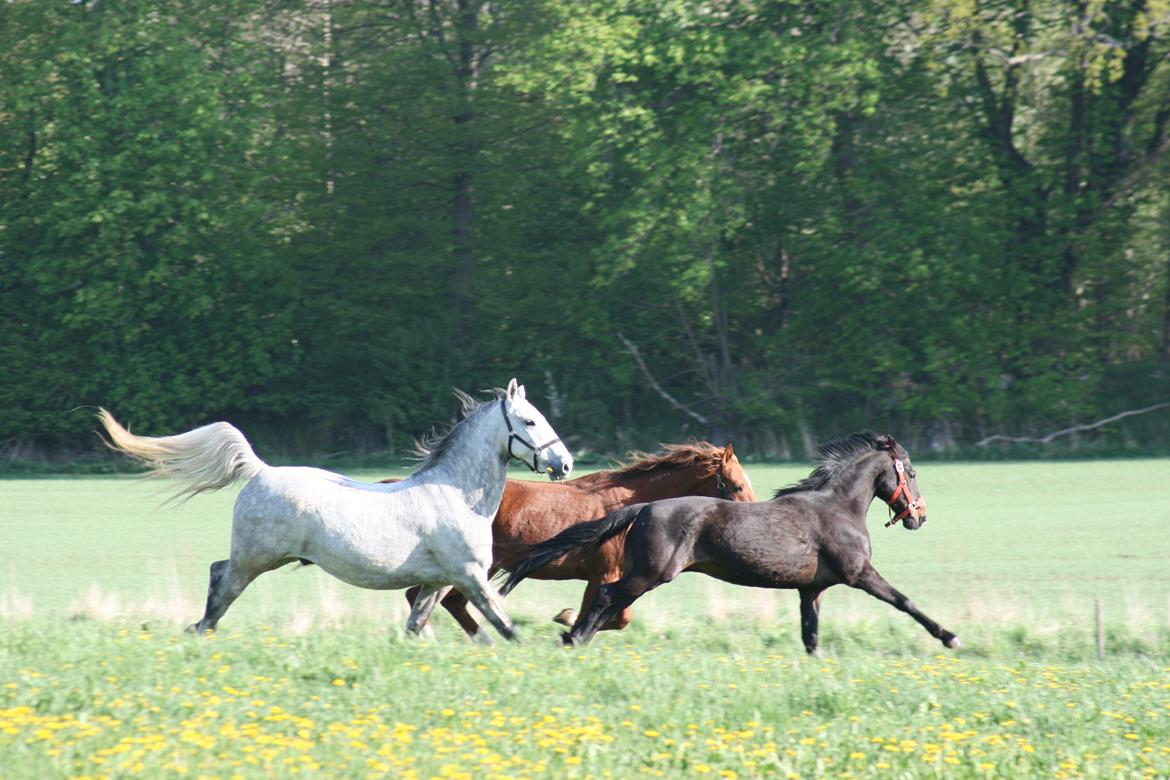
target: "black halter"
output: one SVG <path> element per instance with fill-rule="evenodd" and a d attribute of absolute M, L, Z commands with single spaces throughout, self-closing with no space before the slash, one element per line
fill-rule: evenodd
<path fill-rule="evenodd" d="M 509 434 L 508 445 L 508 453 L 510 458 L 519 460 L 527 465 L 535 473 L 540 473 L 537 464 L 540 454 L 546 449 L 562 441 L 557 437 L 539 446 L 534 445 L 514 430 L 505 406 L 506 399 L 501 399 L 500 406 Z M 532 451 L 532 462 L 530 463 L 525 459 L 517 456 L 512 450 L 513 441 L 517 441 Z"/>

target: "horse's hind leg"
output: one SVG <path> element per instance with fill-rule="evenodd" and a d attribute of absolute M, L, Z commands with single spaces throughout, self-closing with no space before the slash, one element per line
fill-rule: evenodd
<path fill-rule="evenodd" d="M 424 635 L 424 629 L 429 626 L 428 621 L 431 613 L 440 600 L 446 593 L 450 586 L 445 587 L 424 587 L 419 589 L 412 604 L 412 609 L 406 625 L 407 632 L 417 635 Z"/>
<path fill-rule="evenodd" d="M 201 620 L 187 627 L 187 632 L 200 633 L 215 629 L 218 621 L 251 580 L 253 577 L 242 577 L 239 572 L 234 570 L 229 559 L 212 562 L 210 569 L 209 585 L 204 615 Z"/>
<path fill-rule="evenodd" d="M 423 590 L 421 586 L 415 586 L 408 589 L 404 592 L 405 597 L 413 612 L 413 608 L 417 601 L 419 594 Z M 435 639 L 433 628 L 428 620 L 416 633 L 420 636 L 429 639 Z"/>
<path fill-rule="evenodd" d="M 951 632 L 946 630 L 919 610 L 911 600 L 892 586 L 867 562 L 860 575 L 847 584 L 864 591 L 908 614 L 918 622 L 934 637 L 939 640 L 948 648 L 958 648 L 960 644 L 958 637 Z"/>
<path fill-rule="evenodd" d="M 601 587 L 605 585 L 620 579 L 620 570 L 612 575 L 612 579 L 596 580 L 589 580 L 583 595 L 580 611 L 576 613 L 570 608 L 564 609 L 554 617 L 554 622 L 571 627 L 575 624 L 579 616 L 585 615 Z M 611 615 L 607 620 L 598 630 L 621 630 L 628 626 L 632 619 L 633 612 L 629 606 Z"/>
<path fill-rule="evenodd" d="M 608 625 L 627 610 L 634 601 L 659 583 L 647 584 L 644 579 L 632 579 L 601 585 L 598 589 L 595 598 L 570 631 L 562 635 L 565 644 L 578 645 L 587 644 L 599 630 Z"/>
<path fill-rule="evenodd" d="M 204 616 L 200 621 L 188 627 L 187 632 L 200 633 L 215 629 L 219 619 L 252 581 L 261 574 L 296 559 L 292 558 L 275 558 L 265 561 L 260 565 L 243 565 L 239 559 L 234 559 L 213 562 L 210 567 L 210 580 Z"/>
<path fill-rule="evenodd" d="M 579 611 L 575 611 L 571 608 L 562 609 L 553 619 L 553 621 L 571 628 L 575 624 L 579 617 L 585 614 L 596 596 L 599 586 L 599 582 L 595 580 L 589 580 L 583 593 L 581 605 Z"/>

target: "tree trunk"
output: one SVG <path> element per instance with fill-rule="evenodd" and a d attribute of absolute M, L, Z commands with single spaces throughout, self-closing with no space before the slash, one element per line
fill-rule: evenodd
<path fill-rule="evenodd" d="M 452 212 L 453 250 L 456 267 L 455 291 L 458 298 L 467 298 L 476 266 L 475 240 L 476 226 L 473 162 L 478 150 L 473 134 L 473 127 L 476 117 L 474 109 L 474 97 L 479 75 L 479 65 L 475 36 L 479 25 L 478 0 L 458 0 L 456 70 L 459 105 L 454 117 L 457 169 L 452 178 L 453 192 Z"/>

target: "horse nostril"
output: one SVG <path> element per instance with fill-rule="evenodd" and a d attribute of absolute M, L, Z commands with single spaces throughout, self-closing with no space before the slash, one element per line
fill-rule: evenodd
<path fill-rule="evenodd" d="M 561 469 L 563 474 L 568 475 L 572 469 L 572 465 L 568 463 L 563 463 Z"/>

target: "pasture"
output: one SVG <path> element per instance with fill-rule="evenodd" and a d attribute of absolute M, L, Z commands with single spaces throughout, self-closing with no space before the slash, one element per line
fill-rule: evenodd
<path fill-rule="evenodd" d="M 963 639 L 964 649 L 947 653 L 910 619 L 862 594 L 835 587 L 824 596 L 821 656 L 803 657 L 794 592 L 741 589 L 689 574 L 638 601 L 633 627 L 619 634 L 605 632 L 588 648 L 564 651 L 548 618 L 563 606 L 577 606 L 579 583 L 526 582 L 506 602 L 525 644 L 484 648 L 467 644 L 451 621 L 437 618 L 435 645 L 401 638 L 406 611 L 402 594 L 353 590 L 313 568 L 290 567 L 262 576 L 226 615 L 216 636 L 197 640 L 178 631 L 201 613 L 208 563 L 226 555 L 234 490 L 199 497 L 176 509 L 162 507 L 150 484 L 126 477 L 26 479 L 0 481 L 0 632 L 0 777 L 184 773 L 192 777 L 329 772 L 341 776 L 725 776 L 1005 775 L 1118 776 L 1170 774 L 1170 492 L 1166 461 L 1114 461 L 1055 464 L 918 464 L 931 521 L 919 532 L 882 528 L 886 507 L 875 503 L 870 518 L 874 565 L 890 581 Z M 760 497 L 807 474 L 804 467 L 750 465 Z M 1094 601 L 1100 599 L 1106 628 L 1106 659 L 1094 656 Z"/>

